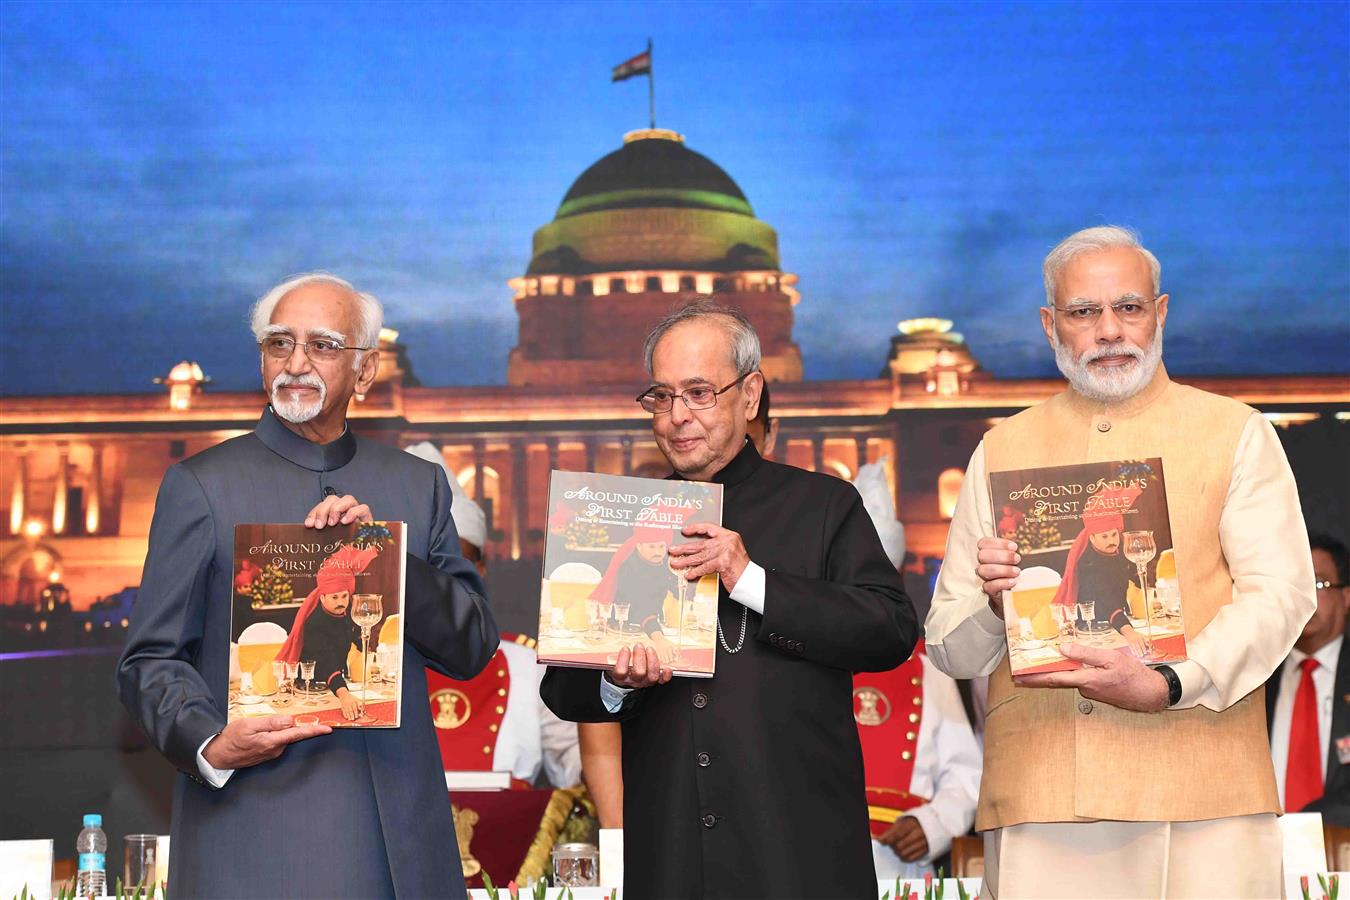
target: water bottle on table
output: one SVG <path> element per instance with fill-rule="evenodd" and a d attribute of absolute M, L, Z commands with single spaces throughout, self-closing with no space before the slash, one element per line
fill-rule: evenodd
<path fill-rule="evenodd" d="M 83 818 L 83 828 L 76 839 L 76 852 L 78 856 L 78 870 L 76 884 L 76 895 L 82 899 L 91 896 L 100 897 L 106 895 L 106 862 L 107 836 L 101 827 L 102 819 L 101 814 L 86 814 Z"/>

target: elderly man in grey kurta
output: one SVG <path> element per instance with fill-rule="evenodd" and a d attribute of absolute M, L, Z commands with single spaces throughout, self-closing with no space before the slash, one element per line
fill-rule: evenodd
<path fill-rule="evenodd" d="M 170 893 L 190 897 L 321 897 L 464 896 L 463 880 L 426 694 L 424 667 L 428 664 L 454 677 L 469 678 L 485 667 L 497 644 L 497 629 L 476 571 L 460 554 L 451 512 L 452 495 L 443 470 L 396 449 L 357 437 L 347 428 L 346 413 L 352 394 L 370 389 L 378 367 L 377 340 L 383 314 L 379 302 L 332 275 L 311 275 L 287 281 L 254 305 L 253 323 L 269 402 L 255 430 L 171 466 L 159 491 L 142 582 L 118 674 L 122 700 L 160 750 L 182 771 L 174 789 Z M 403 724 L 397 729 L 353 730 L 294 724 L 287 715 L 225 722 L 229 657 L 233 534 L 238 522 L 303 522 L 312 529 L 375 518 L 407 523 Z"/>

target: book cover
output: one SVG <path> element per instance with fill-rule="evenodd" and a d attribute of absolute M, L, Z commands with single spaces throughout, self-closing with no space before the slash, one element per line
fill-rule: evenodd
<path fill-rule="evenodd" d="M 1151 664 L 1183 660 L 1187 657 L 1181 597 L 1161 458 L 1151 458 L 993 472 L 989 477 L 997 536 L 1017 542 L 1022 571 L 1013 590 L 1003 592 L 1011 672 L 1015 675 L 1076 669 L 1082 665 L 1063 656 L 1057 647 L 1070 642 L 1133 654 Z"/>
<path fill-rule="evenodd" d="M 551 474 L 546 545 L 542 580 L 538 653 L 540 662 L 564 666 L 608 668 L 615 664 L 619 650 L 642 641 L 653 646 L 678 676 L 711 677 L 714 671 L 717 613 L 718 577 L 711 573 L 691 583 L 671 568 L 668 547 L 689 541 L 680 533 L 684 525 L 697 522 L 721 523 L 722 485 L 554 470 Z"/>
<path fill-rule="evenodd" d="M 228 720 L 276 714 L 291 714 L 297 723 L 319 723 L 337 727 L 393 728 L 401 724 L 400 680 L 404 646 L 401 624 L 406 565 L 405 525 L 401 522 L 371 522 L 312 529 L 299 524 L 238 524 L 235 530 Z"/>

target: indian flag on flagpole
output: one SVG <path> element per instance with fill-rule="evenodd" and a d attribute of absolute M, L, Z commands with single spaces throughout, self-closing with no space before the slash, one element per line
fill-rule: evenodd
<path fill-rule="evenodd" d="M 652 55 L 651 48 L 649 47 L 641 53 L 614 67 L 612 71 L 612 81 L 616 82 L 640 75 L 650 75 L 652 71 Z"/>

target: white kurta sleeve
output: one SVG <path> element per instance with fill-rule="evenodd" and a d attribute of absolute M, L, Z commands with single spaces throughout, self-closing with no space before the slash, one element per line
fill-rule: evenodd
<path fill-rule="evenodd" d="M 1003 621 L 991 610 L 980 578 L 976 573 L 979 538 L 995 536 L 982 442 L 971 456 L 948 535 L 946 548 L 926 623 L 926 651 L 931 661 L 938 669 L 955 678 L 969 678 L 993 673 L 1006 651 L 1006 634 Z"/>
<path fill-rule="evenodd" d="M 957 685 L 951 678 L 937 670 L 930 659 L 924 657 L 923 711 L 910 792 L 931 798 L 929 802 L 909 812 L 923 828 L 929 850 L 921 862 L 929 863 L 949 850 L 954 837 L 965 834 L 973 824 L 978 798 L 982 767 L 982 751 L 965 713 Z"/>
<path fill-rule="evenodd" d="M 1202 706 L 1220 712 L 1261 686 L 1286 656 L 1316 607 L 1316 590 L 1308 539 L 1293 475 L 1273 426 L 1258 414 L 1251 415 L 1238 442 L 1229 487 L 1219 524 L 1221 548 L 1233 580 L 1232 599 L 1187 645 L 1188 660 L 1173 666 L 1183 685 L 1183 695 L 1176 708 Z"/>

